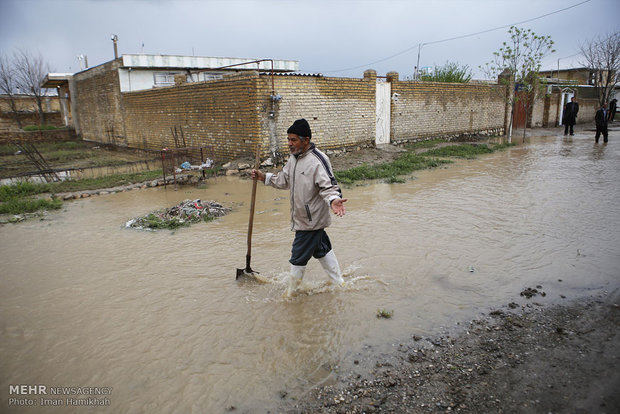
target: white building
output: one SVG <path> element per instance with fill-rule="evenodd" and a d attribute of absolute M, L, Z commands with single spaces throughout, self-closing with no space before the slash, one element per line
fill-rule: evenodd
<path fill-rule="evenodd" d="M 299 62 L 292 60 L 281 60 L 242 58 L 189 56 L 133 54 L 121 55 L 122 62 L 119 70 L 119 75 L 121 92 L 128 92 L 149 89 L 156 87 L 171 86 L 175 84 L 175 75 L 186 74 L 186 82 L 194 82 L 219 79 L 227 72 L 248 70 L 271 71 L 278 73 L 299 71 Z"/>

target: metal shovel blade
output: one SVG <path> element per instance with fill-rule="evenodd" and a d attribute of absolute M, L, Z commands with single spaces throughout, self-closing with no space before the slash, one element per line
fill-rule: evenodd
<path fill-rule="evenodd" d="M 254 272 L 251 268 L 249 269 L 236 269 L 236 280 L 237 280 L 241 277 L 248 276 L 252 276 L 256 273 L 258 273 L 259 272 Z"/>
<path fill-rule="evenodd" d="M 246 267 L 241 269 L 237 268 L 236 271 L 236 280 L 243 276 L 254 276 L 254 275 L 259 273 L 252 270 L 250 266 L 250 256 L 246 256 Z"/>

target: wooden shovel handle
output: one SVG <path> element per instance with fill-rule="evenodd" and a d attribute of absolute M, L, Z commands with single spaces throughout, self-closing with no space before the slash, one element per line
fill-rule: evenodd
<path fill-rule="evenodd" d="M 247 252 L 246 261 L 249 268 L 249 264 L 251 255 L 251 244 L 252 234 L 254 215 L 257 184 L 258 179 L 256 174 L 253 180 L 253 182 L 251 198 L 250 211 L 248 230 L 247 241 Z M 255 169 L 258 170 L 260 166 L 260 141 L 257 145 L 255 159 Z"/>

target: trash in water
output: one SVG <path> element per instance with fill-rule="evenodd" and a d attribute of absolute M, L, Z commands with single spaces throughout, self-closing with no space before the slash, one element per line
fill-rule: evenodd
<path fill-rule="evenodd" d="M 174 229 L 202 221 L 209 221 L 227 214 L 232 210 L 214 201 L 203 201 L 199 199 L 193 200 L 188 199 L 173 207 L 154 211 L 142 217 L 138 217 L 130 220 L 125 224 L 126 228 L 133 228 L 150 230 L 163 229 Z"/>

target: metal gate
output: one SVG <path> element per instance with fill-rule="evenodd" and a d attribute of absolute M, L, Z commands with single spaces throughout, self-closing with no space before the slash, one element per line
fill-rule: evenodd
<path fill-rule="evenodd" d="M 574 96 L 574 92 L 572 89 L 566 88 L 562 90 L 560 108 L 559 125 L 563 125 L 563 115 L 564 109 L 567 103 L 571 101 L 571 100 Z"/>
<path fill-rule="evenodd" d="M 516 101 L 514 106 L 513 129 L 524 128 L 526 124 L 527 118 L 527 102 L 528 96 L 526 92 L 516 91 L 515 94 Z"/>

